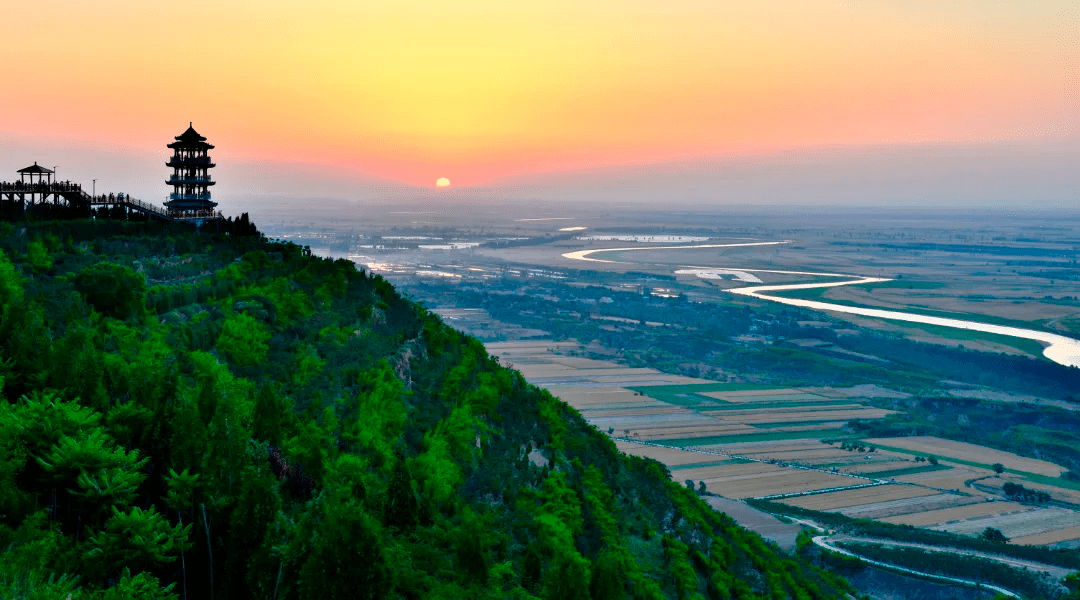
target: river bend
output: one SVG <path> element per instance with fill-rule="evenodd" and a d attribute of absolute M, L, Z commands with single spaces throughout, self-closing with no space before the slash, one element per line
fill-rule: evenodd
<path fill-rule="evenodd" d="M 843 305 L 824 302 L 771 295 L 767 292 L 811 289 L 885 282 L 889 279 L 830 273 L 753 269 L 734 267 L 717 267 L 684 266 L 680 269 L 694 269 L 700 271 L 786 274 L 838 278 L 839 281 L 775 285 L 756 285 L 728 289 L 727 292 L 819 311 L 844 313 L 874 318 L 917 323 L 1002 335 L 1037 341 L 1045 345 L 1043 353 L 1049 360 L 1065 366 L 1080 367 L 1080 341 L 1061 335 L 1041 331 L 905 312 Z M 588 255 L 598 252 L 611 252 L 763 246 L 785 244 L 790 241 L 767 242 L 614 248 L 593 249 L 566 253 L 562 257 L 570 259 L 609 263 L 636 264 L 628 262 L 593 258 Z"/>

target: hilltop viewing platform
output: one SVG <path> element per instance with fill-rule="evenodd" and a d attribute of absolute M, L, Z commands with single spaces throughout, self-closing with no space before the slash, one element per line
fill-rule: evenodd
<path fill-rule="evenodd" d="M 218 203 L 212 201 L 209 187 L 215 184 L 207 171 L 215 166 L 206 152 L 215 147 L 190 127 L 167 146 L 175 152 L 167 164 L 173 171 L 166 183 L 174 188 L 164 206 L 154 205 L 132 197 L 125 193 L 87 193 L 79 183 L 55 180 L 55 170 L 35 164 L 18 170 L 19 180 L 10 182 L 0 181 L 0 212 L 6 215 L 30 212 L 50 212 L 63 211 L 74 215 L 90 217 L 98 215 L 127 218 L 134 214 L 171 222 L 190 222 L 198 225 L 209 220 L 221 220 L 225 218 L 220 211 L 214 210 Z"/>
<path fill-rule="evenodd" d="M 34 182 L 16 181 L 14 182 L 0 182 L 0 205 L 20 208 L 24 210 L 45 204 L 75 208 L 85 208 L 88 215 L 93 208 L 119 208 L 129 212 L 134 211 L 151 217 L 173 222 L 190 221 L 201 221 L 224 218 L 221 212 L 210 209 L 186 210 L 172 210 L 162 206 L 156 206 L 122 193 L 113 193 L 96 195 L 86 192 L 81 184 L 69 182 Z"/>

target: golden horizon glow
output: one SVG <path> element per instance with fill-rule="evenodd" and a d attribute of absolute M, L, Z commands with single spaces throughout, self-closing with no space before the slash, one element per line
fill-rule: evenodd
<path fill-rule="evenodd" d="M 0 38 L 1 74 L 11 85 L 0 99 L 0 135 L 65 139 L 91 150 L 103 146 L 156 149 L 193 119 L 224 155 L 339 167 L 385 179 L 426 187 L 437 172 L 455 172 L 455 186 L 471 186 L 519 173 L 575 169 L 597 164 L 642 163 L 747 150 L 775 150 L 810 145 L 996 141 L 1076 135 L 1077 77 L 1066 70 L 1075 47 L 1076 9 L 1048 3 L 954 6 L 935 0 L 910 0 L 852 4 L 807 0 L 731 3 L 713 0 L 596 0 L 585 5 L 576 2 L 510 3 L 495 0 L 406 2 L 326 0 L 303 6 L 282 0 L 172 3 L 58 0 L 45 4 L 15 3 L 4 12 L 12 27 Z"/>
<path fill-rule="evenodd" d="M 441 178 L 436 181 L 436 186 L 439 187 L 446 187 L 450 186 L 450 182 L 449 179 L 445 178 Z"/>

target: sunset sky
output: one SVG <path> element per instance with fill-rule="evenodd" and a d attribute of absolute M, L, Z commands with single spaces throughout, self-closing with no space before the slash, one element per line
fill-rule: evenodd
<path fill-rule="evenodd" d="M 148 195 L 164 193 L 164 146 L 191 122 L 219 148 L 213 154 L 220 164 L 246 165 L 245 181 L 286 164 L 304 177 L 434 188 L 438 177 L 466 187 L 600 167 L 650 164 L 822 147 L 1056 144 L 1075 142 L 1080 104 L 1080 20 L 1077 2 L 1008 2 L 763 0 L 755 3 L 720 0 L 342 1 L 288 2 L 277 0 L 154 2 L 128 0 L 7 2 L 0 45 L 0 167 L 9 172 L 35 160 L 61 165 L 60 178 L 110 180 Z"/>

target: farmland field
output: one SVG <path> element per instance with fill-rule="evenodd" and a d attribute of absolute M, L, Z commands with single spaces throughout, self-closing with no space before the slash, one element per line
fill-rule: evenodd
<path fill-rule="evenodd" d="M 829 511 L 848 507 L 922 496 L 933 495 L 933 491 L 913 486 L 905 486 L 892 484 L 859 489 L 847 490 L 792 499 L 786 503 L 814 510 Z"/>
<path fill-rule="evenodd" d="M 1010 543 L 1029 545 L 1046 545 L 1059 544 L 1063 542 L 1072 542 L 1069 547 L 1076 547 L 1080 546 L 1080 526 L 1073 526 L 1046 532 L 1022 537 L 1014 538 Z"/>
<path fill-rule="evenodd" d="M 936 529 L 976 536 L 988 526 L 999 530 L 1011 539 L 1020 539 L 1066 529 L 1072 530 L 1080 525 L 1080 512 L 1059 508 L 1036 508 L 1031 510 L 967 520 L 955 523 L 948 523 L 932 527 Z"/>
<path fill-rule="evenodd" d="M 949 493 L 933 493 L 931 494 L 851 506 L 837 511 L 852 518 L 881 520 L 890 517 L 900 515 L 933 511 L 953 507 L 964 506 L 977 503 L 979 499 L 974 497 Z"/>
<path fill-rule="evenodd" d="M 662 373 L 657 370 L 571 355 L 582 344 L 541 340 L 489 343 L 489 351 L 580 411 L 589 422 L 616 438 L 619 450 L 665 463 L 676 481 L 689 480 L 730 503 L 749 498 L 782 497 L 792 506 L 973 535 L 995 526 L 1019 544 L 1080 544 L 1080 513 L 1061 508 L 1033 507 L 1003 500 L 1002 484 L 1011 480 L 1033 489 L 1050 489 L 1055 498 L 1080 504 L 1080 491 L 1046 485 L 1043 481 L 1057 481 L 1064 468 L 1050 462 L 934 437 L 872 438 L 857 440 L 843 429 L 851 419 L 881 419 L 896 412 L 872 405 L 872 398 L 904 399 L 910 395 L 880 386 L 778 388 L 753 384 L 730 384 Z M 780 522 L 744 511 L 743 524 L 770 535 Z M 1000 478 L 989 467 L 999 461 L 1007 472 Z M 896 483 L 863 487 L 874 480 L 888 480 Z M 936 466 L 918 459 L 932 456 L 941 461 Z"/>
<path fill-rule="evenodd" d="M 956 522 L 993 515 L 1009 514 L 1031 510 L 1031 508 L 1017 503 L 1007 502 L 980 502 L 962 506 L 907 514 L 880 519 L 886 522 L 919 526 L 928 526 Z"/>
<path fill-rule="evenodd" d="M 866 439 L 866 443 L 906 450 L 923 455 L 932 455 L 946 459 L 956 459 L 970 464 L 989 465 L 1000 462 L 1007 469 L 1020 471 L 1053 477 L 1058 477 L 1066 469 L 1049 462 L 1019 456 L 1015 454 L 991 449 L 981 446 L 932 437 L 918 436 L 918 437 Z"/>

